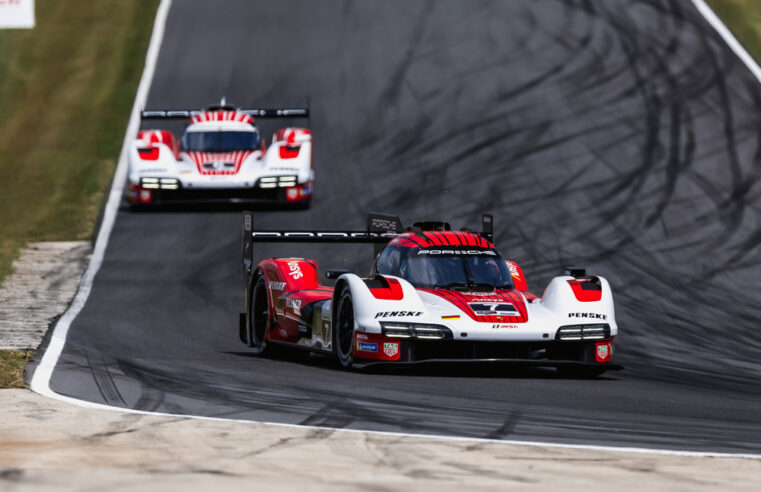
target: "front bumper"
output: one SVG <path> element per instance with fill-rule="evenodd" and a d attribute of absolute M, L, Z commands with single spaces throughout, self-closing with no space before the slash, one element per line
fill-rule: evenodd
<path fill-rule="evenodd" d="M 311 184 L 307 183 L 285 188 L 273 188 L 269 189 L 257 187 L 247 188 L 225 188 L 221 187 L 209 188 L 183 188 L 179 186 L 175 189 L 164 189 L 146 188 L 138 184 L 130 185 L 127 194 L 127 201 L 134 205 L 141 205 L 174 203 L 221 202 L 228 203 L 232 202 L 273 203 L 285 204 L 290 203 L 304 203 L 310 199 L 312 193 Z"/>
<path fill-rule="evenodd" d="M 396 338 L 375 334 L 356 332 L 355 336 L 354 355 L 354 366 L 361 367 L 378 364 L 406 364 L 466 362 L 476 362 L 501 363 L 530 366 L 569 367 L 591 367 L 608 370 L 620 370 L 623 366 L 612 363 L 613 353 L 613 338 L 581 341 L 561 341 L 557 340 L 537 341 L 476 341 L 457 339 L 427 340 L 416 338 Z"/>

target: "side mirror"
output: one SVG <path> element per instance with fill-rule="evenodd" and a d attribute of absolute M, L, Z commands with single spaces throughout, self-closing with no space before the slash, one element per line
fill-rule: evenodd
<path fill-rule="evenodd" d="M 352 271 L 351 270 L 343 269 L 330 269 L 325 271 L 325 277 L 328 279 L 334 280 L 336 279 L 342 275 L 348 273 L 352 273 Z"/>
<path fill-rule="evenodd" d="M 586 269 L 582 267 L 566 267 L 563 272 L 563 275 L 571 276 L 577 279 L 583 278 L 587 277 L 586 273 Z"/>

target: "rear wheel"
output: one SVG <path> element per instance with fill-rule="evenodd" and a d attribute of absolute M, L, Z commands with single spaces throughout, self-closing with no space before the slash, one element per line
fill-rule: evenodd
<path fill-rule="evenodd" d="M 349 286 L 345 285 L 341 291 L 338 300 L 336 308 L 336 318 L 333 333 L 333 342 L 338 359 L 343 368 L 350 368 L 353 362 L 354 326 L 354 311 L 351 293 Z"/>
<path fill-rule="evenodd" d="M 252 338 L 253 346 L 256 352 L 262 354 L 266 352 L 268 348 L 268 342 L 267 335 L 269 328 L 269 317 L 270 313 L 269 298 L 264 275 L 260 275 L 257 280 L 252 293 L 250 324 L 250 332 Z"/>

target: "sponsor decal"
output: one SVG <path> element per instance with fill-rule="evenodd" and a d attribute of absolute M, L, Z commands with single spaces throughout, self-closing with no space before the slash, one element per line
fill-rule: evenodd
<path fill-rule="evenodd" d="M 376 343 L 361 342 L 357 342 L 357 350 L 359 351 L 377 353 L 378 347 Z"/>
<path fill-rule="evenodd" d="M 380 312 L 376 313 L 375 318 L 396 317 L 404 317 L 421 316 L 424 312 L 402 311 L 391 311 L 389 312 Z"/>
<path fill-rule="evenodd" d="M 383 350 L 384 354 L 388 356 L 389 357 L 393 357 L 397 355 L 399 351 L 399 344 L 397 343 L 390 343 L 386 342 L 388 343 L 384 343 Z"/>
<path fill-rule="evenodd" d="M 282 282 L 270 281 L 269 286 L 271 290 L 279 291 L 283 291 L 286 287 L 286 283 Z"/>
<path fill-rule="evenodd" d="M 515 307 L 510 303 L 502 301 L 497 303 L 480 302 L 476 303 L 469 303 L 469 305 L 476 315 L 481 316 L 493 316 L 497 315 L 514 316 L 519 316 L 519 313 Z"/>
<path fill-rule="evenodd" d="M 378 217 L 373 217 L 371 220 L 371 230 L 381 230 L 391 232 L 395 231 L 397 225 L 396 220 L 386 219 Z"/>
<path fill-rule="evenodd" d="M 299 315 L 301 314 L 300 310 L 302 303 L 301 299 L 286 298 L 286 307 L 288 307 L 292 309 L 295 314 Z"/>
<path fill-rule="evenodd" d="M 289 271 L 288 275 L 295 279 L 301 279 L 304 275 L 301 269 L 298 261 L 292 261 L 287 263 L 289 267 Z"/>
<path fill-rule="evenodd" d="M 367 340 L 368 338 L 368 336 L 364 334 L 357 333 L 356 336 L 357 339 L 360 340 Z"/>
<path fill-rule="evenodd" d="M 520 277 L 517 267 L 514 263 L 510 262 L 506 262 L 511 275 L 512 276 L 518 278 Z"/>
<path fill-rule="evenodd" d="M 594 319 L 607 320 L 607 315 L 603 314 L 593 313 L 570 313 L 569 312 L 568 317 L 573 318 L 581 318 Z"/>
<path fill-rule="evenodd" d="M 606 343 L 597 344 L 596 349 L 596 358 L 597 362 L 605 362 L 609 360 L 611 353 L 610 344 Z"/>
<path fill-rule="evenodd" d="M 420 249 L 416 252 L 418 256 L 427 255 L 455 255 L 478 256 L 497 256 L 496 252 L 492 250 L 475 250 L 453 249 L 442 250 L 440 249 Z"/>
<path fill-rule="evenodd" d="M 519 325 L 511 324 L 492 324 L 491 328 L 494 329 L 517 329 Z"/>
<path fill-rule="evenodd" d="M 460 315 L 449 315 L 447 316 L 441 316 L 441 319 L 444 320 L 449 320 L 460 319 Z"/>

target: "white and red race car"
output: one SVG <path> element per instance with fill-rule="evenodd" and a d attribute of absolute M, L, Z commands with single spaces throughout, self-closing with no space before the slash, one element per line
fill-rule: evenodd
<path fill-rule="evenodd" d="M 130 149 L 127 200 L 133 206 L 182 201 L 245 201 L 268 202 L 308 206 L 312 195 L 314 178 L 311 131 L 307 128 L 291 127 L 276 130 L 268 147 L 253 118 L 309 118 L 309 109 L 240 109 L 224 104 L 224 99 L 222 104 L 202 110 L 142 111 L 143 120 L 183 119 L 189 121 L 181 139 L 177 140 L 172 132 L 164 130 L 141 130 Z"/>
<path fill-rule="evenodd" d="M 529 292 L 521 268 L 514 262 L 503 259 L 492 243 L 492 216 L 484 215 L 482 232 L 452 231 L 445 222 L 419 222 L 404 232 L 397 216 L 369 214 L 367 231 L 254 231 L 252 213 L 244 212 L 243 262 L 246 312 L 240 315 L 239 338 L 262 354 L 272 345 L 285 345 L 336 356 L 343 367 L 388 363 L 393 364 L 452 361 L 484 361 L 551 366 L 572 376 L 593 377 L 622 367 L 612 362 L 614 339 L 618 331 L 610 286 L 602 276 L 587 276 L 583 268 L 572 268 L 551 280 L 541 298 Z M 368 278 L 343 270 L 327 270 L 326 277 L 335 280 L 335 287 L 321 286 L 315 261 L 302 258 L 273 258 L 254 263 L 254 244 L 259 242 L 376 243 L 376 258 Z"/>

